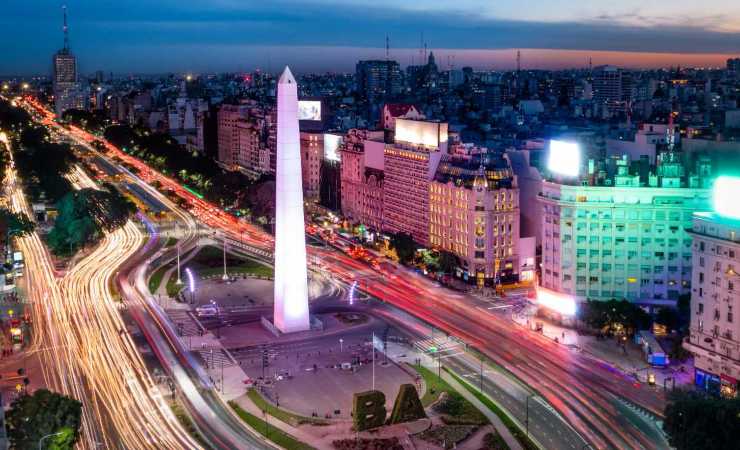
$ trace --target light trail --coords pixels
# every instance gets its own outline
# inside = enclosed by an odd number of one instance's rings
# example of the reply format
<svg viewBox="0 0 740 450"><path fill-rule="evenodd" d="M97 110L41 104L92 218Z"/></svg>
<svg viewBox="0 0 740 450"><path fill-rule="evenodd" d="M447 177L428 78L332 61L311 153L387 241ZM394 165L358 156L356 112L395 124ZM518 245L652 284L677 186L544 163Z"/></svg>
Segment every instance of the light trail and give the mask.
<svg viewBox="0 0 740 450"><path fill-rule="evenodd" d="M33 305L34 325L34 338L31 350L39 352L44 380L49 388L80 400L83 404L80 447L85 449L108 448L141 449L195 449L200 447L182 427L161 395L126 328L111 290L112 280L117 270L143 243L143 235L131 221L124 227L105 236L101 244L60 280L55 276L51 257L36 232L16 240L26 260L27 270L28 296ZM33 217L32 212L21 190L10 151L11 161L4 182L5 192L12 210ZM96 188L95 183L76 167L68 176L76 188Z"/></svg>
<svg viewBox="0 0 740 450"><path fill-rule="evenodd" d="M460 296L440 288L433 283L408 271L397 271L391 274L381 269L371 268L341 253L309 248L309 255L320 254L327 267L339 280L351 285L356 279L355 272L370 271L373 276L366 279L363 289L370 294L463 339L505 368L517 378L535 389L583 436L597 448L661 448L662 443L652 441L644 431L625 420L615 403L614 396L618 396L661 417L666 397L632 384L619 375L605 369L590 357L573 353L549 341L518 329L509 322L495 315L483 314ZM127 154L109 143L104 143L107 153L135 167L146 182L159 181L165 189L171 189L191 206L191 212L200 221L217 230L222 230L231 243L263 257L269 256L274 242L272 237L257 227L241 222L214 205L193 195L172 179L162 175L139 160ZM53 123L53 114L37 103L31 105L62 131L79 141L89 143L98 139L73 125L67 130Z"/></svg>

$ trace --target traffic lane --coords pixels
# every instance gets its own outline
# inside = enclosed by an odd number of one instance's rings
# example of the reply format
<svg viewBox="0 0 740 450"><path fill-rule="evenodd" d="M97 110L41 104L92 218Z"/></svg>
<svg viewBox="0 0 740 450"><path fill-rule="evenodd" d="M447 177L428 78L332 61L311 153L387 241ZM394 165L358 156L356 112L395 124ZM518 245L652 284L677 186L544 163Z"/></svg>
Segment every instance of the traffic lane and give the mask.
<svg viewBox="0 0 740 450"><path fill-rule="evenodd" d="M542 404L526 397L523 401L500 387L484 374L483 379L483 391L517 419L526 429L527 413L527 402L529 409L529 431L535 438L539 442L549 449L582 449L587 443L553 412ZM480 387L480 374L457 358L444 359L443 365L447 367L473 385Z"/></svg>

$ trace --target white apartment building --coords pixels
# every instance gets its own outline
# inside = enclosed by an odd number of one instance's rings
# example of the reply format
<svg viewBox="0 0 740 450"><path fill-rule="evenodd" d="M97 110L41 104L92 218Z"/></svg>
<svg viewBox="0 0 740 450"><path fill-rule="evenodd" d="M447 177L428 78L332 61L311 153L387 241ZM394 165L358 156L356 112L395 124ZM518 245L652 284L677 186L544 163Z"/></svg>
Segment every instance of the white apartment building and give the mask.
<svg viewBox="0 0 740 450"><path fill-rule="evenodd" d="M693 212L708 210L709 190L701 188L669 187L640 187L639 183L625 185L623 180L613 185L596 186L580 185L581 181L568 185L544 180L540 197L542 205L542 268L540 282L543 287L574 296L576 301L622 299L646 305L674 305L678 296L689 292L691 285L692 252L691 237L685 230L691 227Z"/></svg>
<svg viewBox="0 0 740 450"><path fill-rule="evenodd" d="M701 389L728 397L736 397L740 372L740 320L735 316L740 309L740 236L740 221L722 217L714 213L695 213L693 220L693 228L688 232L692 238L692 247L694 262L692 277L691 321L688 340L683 346L694 355L695 377L695 384Z"/></svg>

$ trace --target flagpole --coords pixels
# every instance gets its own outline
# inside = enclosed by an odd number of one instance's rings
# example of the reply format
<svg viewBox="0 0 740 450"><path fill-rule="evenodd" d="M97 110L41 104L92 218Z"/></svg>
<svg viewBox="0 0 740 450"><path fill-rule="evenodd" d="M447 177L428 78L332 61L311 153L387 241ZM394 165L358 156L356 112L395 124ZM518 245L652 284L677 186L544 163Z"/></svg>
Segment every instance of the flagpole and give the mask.
<svg viewBox="0 0 740 450"><path fill-rule="evenodd" d="M372 337L373 342L372 351L373 351L372 366L372 390L375 390L375 351L376 353L375 344L375 338L374 331Z"/></svg>

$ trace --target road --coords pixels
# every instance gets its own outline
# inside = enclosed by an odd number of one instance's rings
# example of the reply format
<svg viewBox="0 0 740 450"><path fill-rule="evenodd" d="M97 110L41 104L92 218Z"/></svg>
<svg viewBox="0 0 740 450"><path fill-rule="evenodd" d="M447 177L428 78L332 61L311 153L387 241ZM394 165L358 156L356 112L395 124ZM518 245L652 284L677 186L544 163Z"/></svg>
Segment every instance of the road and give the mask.
<svg viewBox="0 0 740 450"><path fill-rule="evenodd" d="M55 275L51 258L36 232L17 240L25 256L27 291L34 310L34 339L30 351L38 351L41 358L46 385L53 390L72 396L84 403L80 446L84 448L185 449L200 447L184 430L157 389L123 323L111 290L111 280L115 271L141 245L143 235L130 221L126 226L105 236L99 246L61 279ZM32 215L11 162L4 184L13 211ZM74 171L71 177L78 187L92 187L95 183Z"/></svg>
<svg viewBox="0 0 740 450"><path fill-rule="evenodd" d="M662 415L665 399L662 394L653 392L624 375L588 357L570 351L548 340L516 328L508 321L476 306L467 296L442 288L437 284L411 271L401 268L396 269L374 268L334 250L310 248L309 256L319 260L322 268L346 284L358 281L361 289L449 333L463 339L534 390L596 448L667 448L665 441L638 423L623 421L624 403L641 408L657 417ZM229 238L260 255L270 255L273 238L254 226L240 221L180 187L177 182L161 175L141 162L111 145L106 143L108 153L136 167L147 181L157 181L190 203L191 211L198 220L225 233ZM97 139L78 128L70 127L69 135L84 143Z"/></svg>

